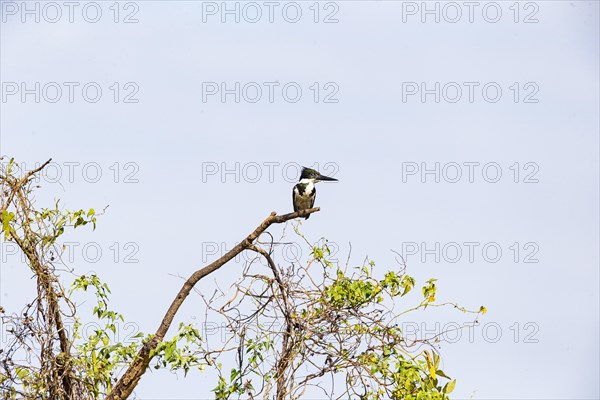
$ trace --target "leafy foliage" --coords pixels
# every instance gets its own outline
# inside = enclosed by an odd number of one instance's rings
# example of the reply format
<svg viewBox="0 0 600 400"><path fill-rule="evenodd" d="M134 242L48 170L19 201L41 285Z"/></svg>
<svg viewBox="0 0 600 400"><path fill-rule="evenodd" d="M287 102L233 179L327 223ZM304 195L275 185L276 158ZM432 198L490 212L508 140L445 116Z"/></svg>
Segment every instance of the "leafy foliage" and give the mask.
<svg viewBox="0 0 600 400"><path fill-rule="evenodd" d="M26 263L36 278L38 296L19 312L8 312L0 306L0 319L3 325L8 327L8 343L0 352L0 399L103 399L111 389L121 370L133 360L142 344L153 336L139 333L124 341L119 336L118 327L126 320L119 312L109 309L110 288L96 274L88 274L74 277L69 290L65 290L62 282L68 281L73 271L65 265L61 255L65 248L60 244L61 236L69 230L87 226L96 227L98 215L94 209L71 211L63 209L58 200L49 208L36 208L33 201L33 175L20 170L12 158L0 171L1 206L0 213L2 239L16 243L25 256ZM164 341L153 355L157 368L188 371L191 366L203 367L198 358L200 338L199 332L189 325L182 325L172 341ZM86 295L91 293L95 301L91 318L78 316L77 307L73 299L76 293ZM187 344L178 347L183 341ZM91 333L89 327L95 327Z"/></svg>
<svg viewBox="0 0 600 400"><path fill-rule="evenodd" d="M67 231L87 226L96 229L98 213L93 209L65 210L57 200L50 208L35 208L32 179L40 169L24 173L12 159L0 168L0 206L1 238L18 244L35 279L37 296L17 312L0 309L0 319L9 329L8 345L0 351L0 391L2 399L101 399L110 393L124 368L132 364L149 341L159 344L147 354L154 368L182 371L185 376L192 370L215 369L219 377L212 392L217 399L236 397L275 397L279 400L314 395L310 390L336 391L336 396L366 399L447 399L457 384L440 367L440 357L432 347L419 351L412 351L414 344L429 345L428 339L409 341L397 325L407 313L434 307L448 306L477 315L487 313L484 306L475 313L452 303L436 303L436 278L423 283L420 299L415 303L407 298L418 296L415 279L407 274L403 264L389 270L380 268L371 260L353 268L333 260L327 240L310 243L295 226L295 232L310 250L309 259L279 266L272 257L273 248L279 244L273 240L263 248L251 246L258 256L245 265L240 277L228 292L218 291L208 300L203 296L208 310L223 319L230 334L224 343L211 344L194 325L182 322L171 340L142 332L124 341L119 336L119 325L126 321L124 316L110 307L110 288L95 274L76 275L74 269L63 268L61 238ZM75 300L81 297L93 301L92 316L81 317ZM91 335L85 328L91 317L96 325ZM71 282L69 291L64 289L64 282Z"/></svg>
<svg viewBox="0 0 600 400"><path fill-rule="evenodd" d="M304 263L277 268L272 277L259 273L257 262L250 263L242 276L232 287L233 294L222 292L222 298L227 302L207 301L208 307L225 317L231 338L223 347L209 350L220 373L219 383L214 391L217 398L226 399L234 395L253 397L299 398L305 395L314 396L310 388L323 388L323 392L330 394L332 382L343 382L344 390L334 396L368 399L447 399L457 383L440 370L440 357L435 351L426 350L414 353L409 350L416 343L407 341L397 323L406 313L425 309L431 305L456 307L465 312L476 313L452 304L436 304L436 279L430 279L422 286L422 300L400 312L392 311L415 286L415 279L405 273L405 267L387 271L377 278L378 269L373 260L355 268L340 265L330 257L331 253L327 241L319 241L317 245L306 242L312 250L310 258ZM224 368L216 362L227 352L237 353L237 362L228 377L220 371ZM270 260L272 252L259 253ZM272 269L275 263L272 258L268 263ZM244 310L255 310L246 316ZM428 340L420 340L421 344L428 344Z"/></svg>

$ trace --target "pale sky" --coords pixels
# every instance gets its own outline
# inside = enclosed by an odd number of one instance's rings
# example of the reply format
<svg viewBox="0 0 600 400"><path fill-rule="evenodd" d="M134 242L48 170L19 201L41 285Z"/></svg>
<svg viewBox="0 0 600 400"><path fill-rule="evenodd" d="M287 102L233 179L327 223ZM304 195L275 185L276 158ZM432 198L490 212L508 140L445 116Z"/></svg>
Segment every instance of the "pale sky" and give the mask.
<svg viewBox="0 0 600 400"><path fill-rule="evenodd" d="M352 242L352 261L358 266L368 254L383 271L394 266L393 250L406 254L409 272L421 284L430 277L438 277L439 297L475 309L484 304L488 310L478 327L441 347L444 371L457 380L455 398L496 399L599 399L599 178L599 7L596 1L475 2L250 2L157 1L49 3L0 1L0 77L2 82L0 153L26 163L27 169L51 157L56 162L42 181L41 206L58 197L68 209L109 206L95 233L81 232L67 238L75 243L71 265L81 274L96 271L112 288L112 307L124 313L130 329L153 333L181 284L182 278L221 254L254 229L272 211L291 212L291 192L300 165L313 166L341 181L319 184L317 203L323 210L302 224L302 231L313 240L325 237L336 244L343 261ZM141 399L210 399L215 375L194 373L187 377L154 370L143 377L135 393ZM29 299L33 281L5 242L1 255L0 304L13 312ZM449 311L417 314L402 322L415 335L430 336L448 323L468 323L467 316ZM216 284L227 289L243 262L229 265L198 284L198 290L211 294ZM198 295L189 298L176 321L206 323Z"/></svg>

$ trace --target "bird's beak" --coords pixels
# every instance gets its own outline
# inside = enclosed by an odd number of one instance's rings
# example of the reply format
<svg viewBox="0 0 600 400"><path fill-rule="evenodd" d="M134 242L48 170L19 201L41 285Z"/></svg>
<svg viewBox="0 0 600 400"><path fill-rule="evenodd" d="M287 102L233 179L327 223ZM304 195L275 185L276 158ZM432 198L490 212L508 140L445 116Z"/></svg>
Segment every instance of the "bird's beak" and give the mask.
<svg viewBox="0 0 600 400"><path fill-rule="evenodd" d="M329 177L323 175L319 175L317 178L317 181L338 181L337 179Z"/></svg>

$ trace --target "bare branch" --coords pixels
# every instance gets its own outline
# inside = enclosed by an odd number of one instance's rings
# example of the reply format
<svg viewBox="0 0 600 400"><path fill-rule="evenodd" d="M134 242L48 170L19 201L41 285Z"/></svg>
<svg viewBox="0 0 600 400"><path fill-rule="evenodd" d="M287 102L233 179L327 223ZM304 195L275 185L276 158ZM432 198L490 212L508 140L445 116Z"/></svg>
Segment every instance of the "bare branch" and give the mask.
<svg viewBox="0 0 600 400"><path fill-rule="evenodd" d="M268 217L249 235L237 245L220 258L205 267L198 270L191 275L180 290L168 309L161 323L154 336L142 347L137 356L106 398L108 400L125 400L132 392L137 385L141 377L145 372L151 359L150 354L160 343L164 338L178 310L188 296L193 287L203 278L212 273L220 268L243 251L249 249L253 243L267 228L273 224L279 224L300 217L304 217L316 212L320 211L319 207L282 215L278 215L274 212Z"/></svg>

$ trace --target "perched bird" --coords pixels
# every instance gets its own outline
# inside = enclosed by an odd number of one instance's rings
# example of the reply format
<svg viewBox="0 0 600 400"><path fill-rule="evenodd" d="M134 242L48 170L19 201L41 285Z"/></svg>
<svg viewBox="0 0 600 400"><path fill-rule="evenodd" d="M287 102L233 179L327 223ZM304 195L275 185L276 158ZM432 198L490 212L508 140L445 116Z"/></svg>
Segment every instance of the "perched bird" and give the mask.
<svg viewBox="0 0 600 400"><path fill-rule="evenodd" d="M320 181L337 181L337 179L321 175L317 170L303 167L299 182L294 186L293 193L293 204L295 212L306 209L312 208L314 204L316 196L316 189L315 184ZM305 219L308 219L310 215L306 215Z"/></svg>

